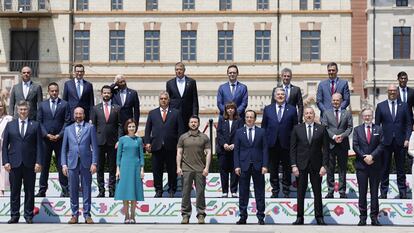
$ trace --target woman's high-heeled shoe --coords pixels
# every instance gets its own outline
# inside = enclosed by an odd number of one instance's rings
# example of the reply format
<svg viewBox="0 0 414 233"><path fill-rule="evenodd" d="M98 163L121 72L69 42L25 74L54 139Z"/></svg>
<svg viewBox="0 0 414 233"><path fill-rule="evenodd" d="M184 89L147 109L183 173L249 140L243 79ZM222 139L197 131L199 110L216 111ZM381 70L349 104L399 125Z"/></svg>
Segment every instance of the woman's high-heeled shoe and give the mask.
<svg viewBox="0 0 414 233"><path fill-rule="evenodd" d="M130 219L130 224L135 224L136 222L134 218Z"/></svg>

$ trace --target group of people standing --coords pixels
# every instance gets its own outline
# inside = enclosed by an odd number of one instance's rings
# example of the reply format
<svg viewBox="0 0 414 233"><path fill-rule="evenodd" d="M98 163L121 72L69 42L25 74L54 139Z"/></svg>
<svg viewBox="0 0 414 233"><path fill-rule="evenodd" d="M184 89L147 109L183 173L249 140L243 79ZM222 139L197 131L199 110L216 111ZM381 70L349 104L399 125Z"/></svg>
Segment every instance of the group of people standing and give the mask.
<svg viewBox="0 0 414 233"><path fill-rule="evenodd" d="M48 85L49 99L43 101L41 86L31 81L31 67L24 67L21 72L21 81L13 87L10 97L9 117L4 102L0 101L0 129L2 133L2 160L1 181L10 180L11 218L7 223L18 223L20 215L20 189L23 181L25 194L24 217L27 223L33 223L34 197L45 197L52 153L56 154L62 197L70 197L72 214L69 224L78 223L79 207L79 182L83 193L83 214L87 224L94 223L90 215L92 176L96 171L99 191L98 197L105 197L104 169L107 163L109 171L108 193L110 197L123 201L125 213L125 223L135 223L136 202L144 200L142 180L144 176L144 150L151 153L152 168L156 199L164 196L163 177L164 168L168 175L167 197L174 197L177 190L177 176L182 176L182 224L188 224L192 212L191 191L194 183L196 190L196 206L198 223L203 224L205 220L205 187L211 161L210 139L199 130L200 123L197 87L195 80L185 75L185 65L179 61L175 66L176 77L166 82L166 90L159 93L159 106L149 112L145 129L145 135L142 139L136 136L140 114L138 93L127 87L125 76L117 75L112 85L106 85L101 88L102 103L94 105L93 85L83 78L86 69L80 64L74 66L74 79L64 82L63 98L59 98L59 85L53 82ZM253 177L258 223L264 225L265 195L264 173L269 172L272 191L271 198L278 198L281 190L284 199L290 196L291 174L297 177L298 187L297 201L298 205L296 225L304 224L304 201L309 175L314 195L316 224L324 225L321 190L322 177L327 173L328 193L325 198L334 198L334 175L337 163L339 178L339 198L346 198L346 171L350 144L348 138L353 129L352 114L346 109L350 103L350 94L347 81L337 77L338 67L336 63L328 63L327 68L329 78L319 83L316 102L321 113L321 125L315 121L315 109L304 105L300 88L291 84L292 71L286 67L281 73L282 84L273 89L271 105L264 107L261 128L256 126L257 112L248 109L248 87L237 80L239 72L237 65L230 65L227 69L228 82L220 85L217 95L217 104L220 114L218 118L216 148L219 161L223 197L239 198L240 218L236 224L245 224L248 216L247 209L250 190L250 179ZM400 198L407 198L404 168L405 156L414 121L412 111L414 100L414 91L406 86L408 77L404 71L398 74L399 86L393 85L388 86L388 100L378 104L373 125L374 111L368 108L361 110L361 116L364 123L353 130L353 148L357 157L355 162L359 187L360 225L366 225L367 213L367 189L370 184L371 200L371 225L378 225L378 188L381 181L380 198L387 198L389 174L392 154L396 165ZM38 194L34 194L35 172L41 172ZM280 188L279 175L280 165L283 172ZM0 182L0 192L4 193L4 182Z"/></svg>

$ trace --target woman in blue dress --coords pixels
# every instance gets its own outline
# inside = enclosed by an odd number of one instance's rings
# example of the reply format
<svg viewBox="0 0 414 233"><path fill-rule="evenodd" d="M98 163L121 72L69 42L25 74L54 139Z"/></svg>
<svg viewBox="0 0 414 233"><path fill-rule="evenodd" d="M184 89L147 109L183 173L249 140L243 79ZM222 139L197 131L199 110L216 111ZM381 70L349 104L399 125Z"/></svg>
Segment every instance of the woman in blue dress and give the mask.
<svg viewBox="0 0 414 233"><path fill-rule="evenodd" d="M136 122L132 119L128 119L124 125L124 129L127 134L119 139L119 142L117 150L117 169L116 176L118 180L115 195L115 200L122 200L124 205L125 219L124 223L135 223L135 210L137 201L144 201L143 185L142 180L144 177L144 163L143 144L142 139L136 136L137 126Z"/></svg>

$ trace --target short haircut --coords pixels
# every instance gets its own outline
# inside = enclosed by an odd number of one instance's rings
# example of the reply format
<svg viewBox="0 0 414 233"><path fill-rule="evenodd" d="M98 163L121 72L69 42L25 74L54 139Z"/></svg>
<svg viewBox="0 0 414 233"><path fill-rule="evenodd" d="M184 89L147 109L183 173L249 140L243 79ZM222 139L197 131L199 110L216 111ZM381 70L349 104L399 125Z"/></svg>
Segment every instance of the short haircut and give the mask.
<svg viewBox="0 0 414 233"><path fill-rule="evenodd" d="M56 82L52 82L48 84L48 89L52 86L57 86L59 89L59 86Z"/></svg>
<svg viewBox="0 0 414 233"><path fill-rule="evenodd" d="M101 93L102 93L104 89L108 89L111 90L112 93L112 88L108 85L104 85L101 89Z"/></svg>
<svg viewBox="0 0 414 233"><path fill-rule="evenodd" d="M404 71L402 71L397 74L398 79L404 76L407 77L408 77L407 73Z"/></svg>
<svg viewBox="0 0 414 233"><path fill-rule="evenodd" d="M330 66L335 66L337 71L338 71L338 67L337 63L333 62L331 62L327 64L327 68L332 67Z"/></svg>
<svg viewBox="0 0 414 233"><path fill-rule="evenodd" d="M197 119L200 124L200 120L199 116L195 115L193 115L189 118L189 122L191 119Z"/></svg>
<svg viewBox="0 0 414 233"><path fill-rule="evenodd" d="M83 69L84 71L84 66L81 64L77 64L74 66L74 70L76 70L77 67L78 69L78 67Z"/></svg>
<svg viewBox="0 0 414 233"><path fill-rule="evenodd" d="M177 62L175 65L175 67L179 66L183 67L184 71L185 70L185 66L183 62Z"/></svg>
<svg viewBox="0 0 414 233"><path fill-rule="evenodd" d="M340 99L343 100L342 94L338 92L336 92L331 96L335 95L339 95Z"/></svg>
<svg viewBox="0 0 414 233"><path fill-rule="evenodd" d="M229 65L227 69L227 74L230 68L235 68L237 72L238 75L239 73L239 71L237 65L233 64Z"/></svg>
<svg viewBox="0 0 414 233"><path fill-rule="evenodd" d="M167 91L161 91L159 95L159 98L164 95L165 97L166 95L168 99L170 99L169 95Z"/></svg>
<svg viewBox="0 0 414 233"><path fill-rule="evenodd" d="M366 111L371 111L372 115L374 111L373 110L371 107L366 107L364 108L360 111L360 115L362 116L362 114Z"/></svg>
<svg viewBox="0 0 414 233"><path fill-rule="evenodd" d="M281 72L281 76L282 75L285 73L290 73L288 74L292 75L292 70L288 68L283 68Z"/></svg>
<svg viewBox="0 0 414 233"><path fill-rule="evenodd" d="M236 109L235 110L235 112L233 118L235 120L239 118L237 110L237 106L235 102L232 101L225 104L225 106L223 116L224 119L227 120L229 119L229 116L227 112L227 109L232 108Z"/></svg>
<svg viewBox="0 0 414 233"><path fill-rule="evenodd" d="M137 132L138 127L137 122L133 119L131 118L127 120L124 124L124 133L127 134L128 134L128 126L129 124L134 123L136 127L134 134L135 133Z"/></svg>
<svg viewBox="0 0 414 233"><path fill-rule="evenodd" d="M18 109L20 107L28 107L26 108L30 109L30 106L28 101L22 100L18 102L17 105Z"/></svg>
<svg viewBox="0 0 414 233"><path fill-rule="evenodd" d="M117 81L121 79L121 78L125 78L122 74L118 74L115 76L115 80L117 80Z"/></svg>
<svg viewBox="0 0 414 233"><path fill-rule="evenodd" d="M246 110L245 112L246 116L248 112L252 112L254 115L255 120L257 118L257 114L254 110L248 109L250 110Z"/></svg>

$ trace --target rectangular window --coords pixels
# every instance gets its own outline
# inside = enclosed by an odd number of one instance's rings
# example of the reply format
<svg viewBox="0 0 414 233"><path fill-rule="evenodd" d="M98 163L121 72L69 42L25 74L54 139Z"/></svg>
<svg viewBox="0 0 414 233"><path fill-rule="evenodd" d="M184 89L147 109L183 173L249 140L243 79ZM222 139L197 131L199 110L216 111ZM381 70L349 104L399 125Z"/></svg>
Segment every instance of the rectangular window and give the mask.
<svg viewBox="0 0 414 233"><path fill-rule="evenodd" d="M320 60L320 31L314 31L304 30L302 31L301 32L301 61L313 61Z"/></svg>
<svg viewBox="0 0 414 233"><path fill-rule="evenodd" d="M123 0L111 0L111 10L122 10L123 8Z"/></svg>
<svg viewBox="0 0 414 233"><path fill-rule="evenodd" d="M195 10L195 0L183 0L183 10Z"/></svg>
<svg viewBox="0 0 414 233"><path fill-rule="evenodd" d="M110 41L109 39L110 47L109 61L124 61L125 59L125 31L123 30L111 30L110 33Z"/></svg>
<svg viewBox="0 0 414 233"><path fill-rule="evenodd" d="M393 58L396 59L410 59L411 42L411 27L394 27L393 30Z"/></svg>
<svg viewBox="0 0 414 233"><path fill-rule="evenodd" d="M194 31L182 31L181 34L181 60L184 61L196 61L197 57L196 56L196 47L197 35L197 31L192 30Z"/></svg>
<svg viewBox="0 0 414 233"><path fill-rule="evenodd" d="M89 10L88 9L88 0L77 0L77 8L75 8L79 11Z"/></svg>
<svg viewBox="0 0 414 233"><path fill-rule="evenodd" d="M145 61L159 61L160 59L160 31L145 31L144 36L145 36L144 40L145 52Z"/></svg>
<svg viewBox="0 0 414 233"><path fill-rule="evenodd" d="M89 57L90 39L90 31L84 30L76 30L75 33L74 43L75 49L75 60L78 61L89 61Z"/></svg>
<svg viewBox="0 0 414 233"><path fill-rule="evenodd" d="M41 10L45 10L46 8L46 0L38 0L38 6L39 8L37 9Z"/></svg>
<svg viewBox="0 0 414 233"><path fill-rule="evenodd" d="M396 0L396 6L408 6L408 0Z"/></svg>
<svg viewBox="0 0 414 233"><path fill-rule="evenodd" d="M259 31L255 31L255 60L258 61L269 61L270 59L270 49L271 35L271 31L269 30L257 30Z"/></svg>
<svg viewBox="0 0 414 233"><path fill-rule="evenodd" d="M314 0L313 9L316 10L320 10L321 8L321 0Z"/></svg>
<svg viewBox="0 0 414 233"><path fill-rule="evenodd" d="M232 0L220 0L220 1L219 5L220 3L219 9L220 11L224 11L231 10L232 8Z"/></svg>
<svg viewBox="0 0 414 233"><path fill-rule="evenodd" d="M302 10L307 10L308 8L308 1L306 0L298 0L300 1L299 5L300 3L299 9Z"/></svg>
<svg viewBox="0 0 414 233"><path fill-rule="evenodd" d="M31 0L19 0L18 3L18 10L21 11L30 11L31 9Z"/></svg>
<svg viewBox="0 0 414 233"><path fill-rule="evenodd" d="M4 10L12 10L12 0L4 0Z"/></svg>
<svg viewBox="0 0 414 233"><path fill-rule="evenodd" d="M219 31L218 32L218 61L232 61L233 59L233 31L227 31L221 30Z"/></svg>
<svg viewBox="0 0 414 233"><path fill-rule="evenodd" d="M158 0L146 0L146 10L149 11L154 11L158 10Z"/></svg>
<svg viewBox="0 0 414 233"><path fill-rule="evenodd" d="M257 10L268 10L269 8L269 0L257 0Z"/></svg>

